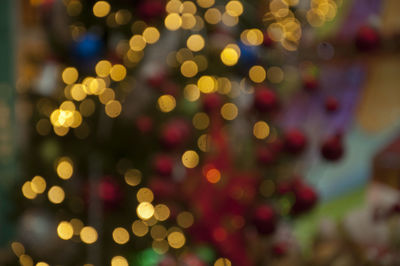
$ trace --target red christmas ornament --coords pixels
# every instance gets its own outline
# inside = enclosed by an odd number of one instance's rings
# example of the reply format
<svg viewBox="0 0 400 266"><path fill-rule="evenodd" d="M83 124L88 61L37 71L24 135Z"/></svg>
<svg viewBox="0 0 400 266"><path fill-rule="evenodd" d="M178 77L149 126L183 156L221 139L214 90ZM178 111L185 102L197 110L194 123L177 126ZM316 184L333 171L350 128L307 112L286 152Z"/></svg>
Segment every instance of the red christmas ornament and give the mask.
<svg viewBox="0 0 400 266"><path fill-rule="evenodd" d="M306 137L300 130L296 129L292 129L285 134L284 146L286 151L292 154L297 155L303 152L307 145L307 141Z"/></svg>
<svg viewBox="0 0 400 266"><path fill-rule="evenodd" d="M157 199L169 199L173 198L177 191L177 185L169 180L168 180L161 178L154 178L156 177L152 178L149 184L150 189L152 190L154 194Z"/></svg>
<svg viewBox="0 0 400 266"><path fill-rule="evenodd" d="M296 187L294 192L295 196L295 201L292 207L291 211L293 215L298 215L310 210L312 208L313 208L316 203L318 199L318 198L317 194L313 188L307 185L304 184Z"/></svg>
<svg viewBox="0 0 400 266"><path fill-rule="evenodd" d="M210 93L212 94L207 94L203 95L202 102L202 104L204 111L208 112L212 112L218 110L222 104L222 101L221 96L215 93Z"/></svg>
<svg viewBox="0 0 400 266"><path fill-rule="evenodd" d="M305 90L309 92L313 92L317 90L319 86L318 81L314 76L308 76L304 78L303 82L303 86Z"/></svg>
<svg viewBox="0 0 400 266"><path fill-rule="evenodd" d="M157 155L154 159L154 169L157 174L163 176L169 176L172 174L173 166L173 160L170 156L166 155Z"/></svg>
<svg viewBox="0 0 400 266"><path fill-rule="evenodd" d="M107 209L111 209L115 208L119 206L122 200L122 193L121 189L119 185L112 177L108 176L107 177L103 177L100 181L98 185L98 194L103 203L104 207Z"/></svg>
<svg viewBox="0 0 400 266"><path fill-rule="evenodd" d="M278 243L274 243L272 247L272 252L275 256L280 257L281 257L287 254L288 250L288 244L284 242L276 242Z"/></svg>
<svg viewBox="0 0 400 266"><path fill-rule="evenodd" d="M173 120L166 124L162 132L161 137L161 141L164 147L169 148L167 149L175 148L181 145L188 138L190 130L189 126L186 122L186 121L179 119L175 119L177 120Z"/></svg>
<svg viewBox="0 0 400 266"><path fill-rule="evenodd" d="M332 113L338 110L339 106L339 102L336 97L330 96L325 99L325 109L328 113Z"/></svg>
<svg viewBox="0 0 400 266"><path fill-rule="evenodd" d="M274 43L272 39L270 37L267 31L264 32L264 36L263 45L266 47L272 47Z"/></svg>
<svg viewBox="0 0 400 266"><path fill-rule="evenodd" d="M166 79L167 79L166 74L164 71L160 71L160 72L153 75L149 77L148 76L147 82L151 87L155 88L159 88L165 83Z"/></svg>
<svg viewBox="0 0 400 266"><path fill-rule="evenodd" d="M265 88L261 88L256 90L254 98L254 108L260 112L268 112L273 110L277 108L278 104L278 100L276 94L272 90Z"/></svg>
<svg viewBox="0 0 400 266"><path fill-rule="evenodd" d="M139 12L139 16L146 20L149 20L160 17L164 14L165 10L165 6L164 1L158 0L148 0L144 1L140 1L140 4L138 10Z"/></svg>
<svg viewBox="0 0 400 266"><path fill-rule="evenodd" d="M276 214L272 207L269 207L271 206L265 204L265 205L258 206L254 212L253 218L253 222L255 226L260 234L266 235L270 234L274 232L276 227L276 221L277 219Z"/></svg>
<svg viewBox="0 0 400 266"><path fill-rule="evenodd" d="M142 134L146 134L152 131L153 127L153 121L151 117L147 116L141 116L136 119L136 125L139 130Z"/></svg>
<svg viewBox="0 0 400 266"><path fill-rule="evenodd" d="M338 134L334 136L329 138L322 143L321 150L321 155L327 160L332 161L336 161L342 158L342 157L344 153L344 149L342 141L342 137L341 134Z"/></svg>
<svg viewBox="0 0 400 266"><path fill-rule="evenodd" d="M256 154L257 162L262 165L270 165L276 162L276 154L274 151L267 147L259 147L256 152Z"/></svg>
<svg viewBox="0 0 400 266"><path fill-rule="evenodd" d="M358 50L365 52L370 51L377 49L380 45L380 36L377 30L369 26L362 26L358 31L356 35L355 43Z"/></svg>

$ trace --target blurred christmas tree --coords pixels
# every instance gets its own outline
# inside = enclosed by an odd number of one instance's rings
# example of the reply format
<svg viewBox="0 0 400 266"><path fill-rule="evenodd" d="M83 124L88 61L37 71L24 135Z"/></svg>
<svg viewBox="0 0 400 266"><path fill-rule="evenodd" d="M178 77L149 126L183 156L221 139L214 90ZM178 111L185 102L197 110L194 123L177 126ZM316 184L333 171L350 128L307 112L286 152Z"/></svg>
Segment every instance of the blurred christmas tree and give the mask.
<svg viewBox="0 0 400 266"><path fill-rule="evenodd" d="M305 1L287 0L253 1L176 0L116 1L32 1L27 5L33 5L46 35L45 48L32 46L26 56L32 69L23 71L18 84L21 96L32 109L30 136L24 155L24 175L28 177L18 188L14 198L23 211L18 224L18 242L13 242L12 247L22 265L110 265L272 265L283 258L291 265L302 264L297 257L297 245L290 233L290 220L308 211L316 204L318 197L313 188L302 181L301 172L309 142L301 126L294 127L283 118L294 98L306 99L319 90L318 67L309 60L315 59L311 40L301 41L303 33L334 19L337 8L336 1ZM318 151L328 161L338 161L343 155L342 132L333 132ZM330 96L321 110L333 115L339 107L338 99ZM294 118L298 124L306 114L298 113ZM331 57L329 47L321 52L326 57Z"/></svg>

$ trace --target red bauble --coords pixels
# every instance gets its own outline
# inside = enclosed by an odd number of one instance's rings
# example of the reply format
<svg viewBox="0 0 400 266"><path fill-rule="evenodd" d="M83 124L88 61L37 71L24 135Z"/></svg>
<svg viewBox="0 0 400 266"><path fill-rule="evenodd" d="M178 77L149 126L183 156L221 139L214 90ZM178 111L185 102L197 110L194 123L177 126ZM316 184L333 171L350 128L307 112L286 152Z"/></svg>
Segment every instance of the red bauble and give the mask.
<svg viewBox="0 0 400 266"><path fill-rule="evenodd" d="M337 98L330 96L325 99L325 110L330 113L332 113L338 110L339 106L339 100L338 102Z"/></svg>
<svg viewBox="0 0 400 266"><path fill-rule="evenodd" d="M202 102L202 104L204 111L209 112L213 112L219 110L222 104L222 101L221 96L215 93L210 93L212 94L207 94L203 95Z"/></svg>
<svg viewBox="0 0 400 266"><path fill-rule="evenodd" d="M267 31L264 32L264 36L263 45L266 47L272 47L274 43L274 42L270 37Z"/></svg>
<svg viewBox="0 0 400 266"><path fill-rule="evenodd" d="M297 155L303 152L307 145L307 140L305 135L300 130L296 129L292 129L285 134L284 146L286 151L292 154Z"/></svg>
<svg viewBox="0 0 400 266"><path fill-rule="evenodd" d="M151 87L156 88L160 88L165 82L167 78L166 75L166 73L162 71L159 72L148 77L147 82Z"/></svg>
<svg viewBox="0 0 400 266"><path fill-rule="evenodd" d="M139 130L142 134L146 134L152 131L153 127L153 121L151 117L147 116L141 116L136 119L136 125Z"/></svg>
<svg viewBox="0 0 400 266"><path fill-rule="evenodd" d="M272 90L265 88L260 88L256 90L254 97L254 108L260 112L268 112L273 110L277 108L278 104L278 100L276 94Z"/></svg>
<svg viewBox="0 0 400 266"><path fill-rule="evenodd" d="M98 185L98 194L103 203L104 207L108 209L112 209L117 207L121 204L122 198L122 193L121 189L119 185L112 177L108 176L101 179Z"/></svg>
<svg viewBox="0 0 400 266"><path fill-rule="evenodd" d="M184 143L187 138L188 138L190 129L188 123L187 125L186 121L180 119L176 119L169 122L165 125L161 134L161 141L164 147L170 149L175 148L179 146Z"/></svg>
<svg viewBox="0 0 400 266"><path fill-rule="evenodd" d="M259 147L256 152L256 156L257 160L258 163L264 165L270 165L276 162L276 154L274 151L267 147Z"/></svg>
<svg viewBox="0 0 400 266"><path fill-rule="evenodd" d="M256 208L253 215L253 222L255 226L260 234L267 235L272 233L275 231L277 220L276 214L274 210L271 206L265 204Z"/></svg>
<svg viewBox="0 0 400 266"><path fill-rule="evenodd" d="M138 9L139 11L139 16L146 20L149 20L160 17L164 14L165 10L165 6L164 1L160 0L148 0L144 1L140 1L140 4Z"/></svg>
<svg viewBox="0 0 400 266"><path fill-rule="evenodd" d="M342 141L342 135L338 134L334 136L329 138L322 143L321 150L321 155L327 160L332 161L336 161L342 158L342 157L344 153L344 149Z"/></svg>
<svg viewBox="0 0 400 266"><path fill-rule="evenodd" d="M311 76L309 76L304 78L303 83L304 88L306 91L313 92L317 90L319 86L318 81L315 77Z"/></svg>
<svg viewBox="0 0 400 266"><path fill-rule="evenodd" d="M150 188L153 192L157 200L158 199L169 199L169 200L175 196L177 191L177 185L169 180L167 180L163 178L159 178L153 177L150 182L149 185Z"/></svg>
<svg viewBox="0 0 400 266"><path fill-rule="evenodd" d="M172 173L174 161L173 160L170 156L166 155L157 155L154 159L153 164L155 172L159 175L164 176L170 176Z"/></svg>
<svg viewBox="0 0 400 266"><path fill-rule="evenodd" d="M296 186L294 193L295 195L295 201L292 207L291 211L293 215L298 215L310 210L312 208L313 208L316 203L318 199L318 198L317 194L313 188L307 185L303 184L303 185Z"/></svg>
<svg viewBox="0 0 400 266"><path fill-rule="evenodd" d="M272 247L272 252L275 256L280 257L286 255L288 250L288 244L284 242L276 242L278 243L274 243Z"/></svg>
<svg viewBox="0 0 400 266"><path fill-rule="evenodd" d="M358 31L356 35L356 39L355 42L357 49L364 52L371 51L377 49L380 45L380 36L377 30L369 26L362 26Z"/></svg>

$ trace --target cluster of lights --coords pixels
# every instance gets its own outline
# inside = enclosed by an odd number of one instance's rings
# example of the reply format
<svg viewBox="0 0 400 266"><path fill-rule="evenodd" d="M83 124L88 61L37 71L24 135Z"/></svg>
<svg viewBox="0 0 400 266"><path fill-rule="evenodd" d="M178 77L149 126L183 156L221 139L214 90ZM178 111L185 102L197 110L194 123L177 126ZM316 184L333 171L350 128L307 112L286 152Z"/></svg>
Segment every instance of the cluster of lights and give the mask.
<svg viewBox="0 0 400 266"><path fill-rule="evenodd" d="M33 266L34 264L32 257L26 254L25 251L25 247L19 242L12 242L11 244L11 248L14 253L19 259L19 261L20 265L25 266ZM34 265L37 266L49 266L49 264L45 262L38 262Z"/></svg>
<svg viewBox="0 0 400 266"><path fill-rule="evenodd" d="M316 27L317 27L321 26L325 24L325 22L332 21L335 17L337 13L337 9L338 7L336 1L332 0L312 0L311 3L311 9L307 11L307 20L311 26Z"/></svg>

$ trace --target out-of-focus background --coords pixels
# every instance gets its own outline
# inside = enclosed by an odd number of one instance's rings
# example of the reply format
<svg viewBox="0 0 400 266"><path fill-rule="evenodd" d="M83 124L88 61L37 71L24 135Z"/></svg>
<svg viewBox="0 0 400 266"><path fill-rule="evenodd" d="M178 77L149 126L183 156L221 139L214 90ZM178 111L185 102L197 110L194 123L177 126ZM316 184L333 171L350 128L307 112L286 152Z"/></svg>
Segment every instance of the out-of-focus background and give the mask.
<svg viewBox="0 0 400 266"><path fill-rule="evenodd" d="M0 265L163 265L283 265L343 266L360 265L400 265L400 1L396 0L195 0L117 0L113 1L77 0L1 0L0 13Z"/></svg>

